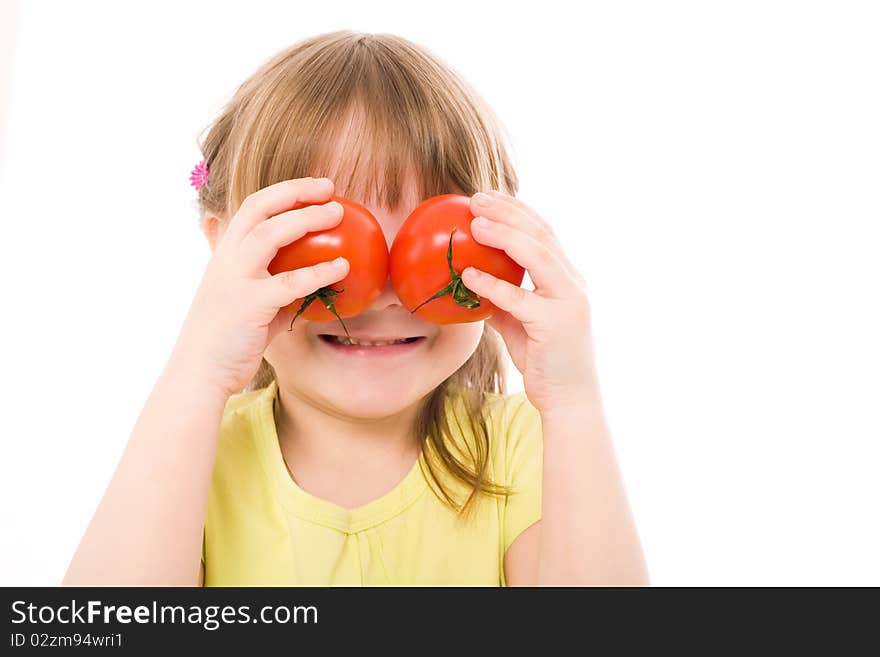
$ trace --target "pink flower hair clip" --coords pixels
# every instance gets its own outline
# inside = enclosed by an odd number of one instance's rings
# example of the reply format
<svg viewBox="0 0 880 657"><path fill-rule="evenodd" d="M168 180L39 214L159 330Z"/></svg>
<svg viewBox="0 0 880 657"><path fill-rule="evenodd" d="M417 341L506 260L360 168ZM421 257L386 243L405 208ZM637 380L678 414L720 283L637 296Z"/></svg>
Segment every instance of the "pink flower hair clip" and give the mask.
<svg viewBox="0 0 880 657"><path fill-rule="evenodd" d="M204 160L201 160L194 168L190 176L190 184L197 190L199 189L207 183L209 172L208 166Z"/></svg>

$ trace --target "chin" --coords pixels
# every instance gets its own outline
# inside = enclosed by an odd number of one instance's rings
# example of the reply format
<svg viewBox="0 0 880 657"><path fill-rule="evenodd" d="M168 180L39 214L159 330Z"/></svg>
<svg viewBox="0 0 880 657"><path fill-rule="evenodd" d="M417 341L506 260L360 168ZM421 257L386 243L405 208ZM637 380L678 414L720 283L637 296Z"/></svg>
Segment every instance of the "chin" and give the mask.
<svg viewBox="0 0 880 657"><path fill-rule="evenodd" d="M412 376L404 377L391 375L381 380L371 381L364 381L354 377L342 382L338 381L330 382L316 388L314 397L321 400L331 408L348 417L364 419L378 419L395 415L417 403L435 388L431 381L420 386L415 383Z"/></svg>

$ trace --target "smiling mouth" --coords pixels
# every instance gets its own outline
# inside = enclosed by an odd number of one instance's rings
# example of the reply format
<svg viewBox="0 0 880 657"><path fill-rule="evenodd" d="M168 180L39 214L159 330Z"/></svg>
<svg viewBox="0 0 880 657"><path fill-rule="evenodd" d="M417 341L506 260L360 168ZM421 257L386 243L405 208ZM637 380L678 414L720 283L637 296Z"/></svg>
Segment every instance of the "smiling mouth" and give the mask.
<svg viewBox="0 0 880 657"><path fill-rule="evenodd" d="M355 346L378 347L412 343L426 338L423 336L419 336L389 340L373 341L352 339L346 336L341 336L329 334L320 334L319 338L325 342L336 345L351 346Z"/></svg>

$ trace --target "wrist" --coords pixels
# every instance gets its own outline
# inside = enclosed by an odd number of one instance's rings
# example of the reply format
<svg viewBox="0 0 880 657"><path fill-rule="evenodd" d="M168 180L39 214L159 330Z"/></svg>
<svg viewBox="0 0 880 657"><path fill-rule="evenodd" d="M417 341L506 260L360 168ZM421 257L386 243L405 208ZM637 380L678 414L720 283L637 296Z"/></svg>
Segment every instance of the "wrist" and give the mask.
<svg viewBox="0 0 880 657"><path fill-rule="evenodd" d="M213 373L212 368L198 359L187 355L175 349L165 366L162 375L165 380L175 385L180 385L191 394L194 390L207 397L218 401L225 405L232 392L226 389L220 377Z"/></svg>
<svg viewBox="0 0 880 657"><path fill-rule="evenodd" d="M543 420L569 419L575 417L584 417L601 416L603 412L603 405L597 386L586 386L582 388L568 388L565 393L555 396L550 404L540 412Z"/></svg>

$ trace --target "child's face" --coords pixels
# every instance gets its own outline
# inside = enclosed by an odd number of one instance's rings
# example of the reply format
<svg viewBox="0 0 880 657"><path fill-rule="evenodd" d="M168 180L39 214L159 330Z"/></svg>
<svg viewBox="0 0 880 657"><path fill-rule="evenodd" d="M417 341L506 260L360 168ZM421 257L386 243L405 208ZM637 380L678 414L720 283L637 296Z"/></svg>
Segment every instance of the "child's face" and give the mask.
<svg viewBox="0 0 880 657"><path fill-rule="evenodd" d="M357 316L344 319L351 336L402 338L424 336L422 340L402 349L392 348L393 353L382 353L374 347L357 348L357 353L329 344L318 336L322 334L344 334L338 320L322 322L309 321L299 317L292 331L282 331L267 348L264 357L275 369L280 388L330 411L344 416L364 418L385 417L401 411L418 402L458 369L475 352L484 328L484 322L438 325L423 321L410 314L397 297L388 278L383 291L371 306ZM419 201L410 187L408 199L396 213L364 203L380 223L389 248L404 221Z"/></svg>

